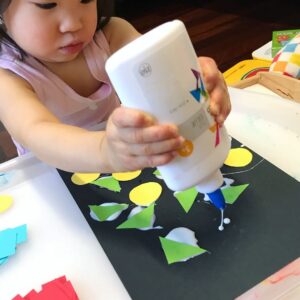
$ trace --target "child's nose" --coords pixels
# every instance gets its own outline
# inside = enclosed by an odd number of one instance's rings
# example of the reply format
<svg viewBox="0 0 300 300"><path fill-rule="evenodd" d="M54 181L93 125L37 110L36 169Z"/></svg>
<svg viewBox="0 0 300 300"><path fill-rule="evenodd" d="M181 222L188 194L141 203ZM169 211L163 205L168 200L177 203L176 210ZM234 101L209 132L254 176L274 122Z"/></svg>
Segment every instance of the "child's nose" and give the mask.
<svg viewBox="0 0 300 300"><path fill-rule="evenodd" d="M82 20L80 16L72 14L68 14L70 15L65 15L63 19L60 24L60 30L62 33L69 32L75 32L81 29L82 27Z"/></svg>

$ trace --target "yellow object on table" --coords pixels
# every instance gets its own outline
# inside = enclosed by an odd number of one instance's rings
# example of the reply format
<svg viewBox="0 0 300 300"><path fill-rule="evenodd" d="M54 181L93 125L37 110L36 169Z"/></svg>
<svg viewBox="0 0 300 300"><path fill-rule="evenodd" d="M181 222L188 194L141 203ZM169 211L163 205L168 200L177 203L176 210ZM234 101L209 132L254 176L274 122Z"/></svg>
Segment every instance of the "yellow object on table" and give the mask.
<svg viewBox="0 0 300 300"><path fill-rule="evenodd" d="M271 64L272 63L265 60L251 59L249 60L245 60L238 63L223 73L226 83L229 85L235 84L241 80L251 77L255 75L259 72L268 72Z"/></svg>

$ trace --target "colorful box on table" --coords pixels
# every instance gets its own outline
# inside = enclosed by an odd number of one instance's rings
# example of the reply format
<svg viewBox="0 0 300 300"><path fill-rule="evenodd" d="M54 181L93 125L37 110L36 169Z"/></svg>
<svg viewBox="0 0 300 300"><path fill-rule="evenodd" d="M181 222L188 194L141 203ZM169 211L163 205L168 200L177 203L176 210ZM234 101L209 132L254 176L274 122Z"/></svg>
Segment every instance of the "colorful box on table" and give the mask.
<svg viewBox="0 0 300 300"><path fill-rule="evenodd" d="M272 57L276 57L274 56L292 39L298 34L300 33L300 29L296 29L292 30L287 30L277 31L273 31L272 36Z"/></svg>

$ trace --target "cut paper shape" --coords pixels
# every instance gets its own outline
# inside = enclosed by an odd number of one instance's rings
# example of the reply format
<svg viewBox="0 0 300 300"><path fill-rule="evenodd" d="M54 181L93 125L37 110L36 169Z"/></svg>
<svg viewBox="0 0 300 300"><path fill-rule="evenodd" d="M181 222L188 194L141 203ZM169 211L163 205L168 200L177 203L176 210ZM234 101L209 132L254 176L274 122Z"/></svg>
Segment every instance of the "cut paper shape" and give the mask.
<svg viewBox="0 0 300 300"><path fill-rule="evenodd" d="M157 168L153 173L154 176L156 176L156 178L161 179L163 179L159 170Z"/></svg>
<svg viewBox="0 0 300 300"><path fill-rule="evenodd" d="M98 179L95 181L91 182L91 184L96 185L102 188L105 188L111 191L118 192L122 191L121 190L121 187L118 181L119 180L117 180L111 176L106 176L108 177L102 177Z"/></svg>
<svg viewBox="0 0 300 300"><path fill-rule="evenodd" d="M122 212L128 208L128 204L108 203L104 203L100 205L90 205L89 207L91 210L91 217L95 219L92 214L94 214L96 218L97 221L112 221L119 217L119 216Z"/></svg>
<svg viewBox="0 0 300 300"><path fill-rule="evenodd" d="M129 195L129 199L134 203L137 205L143 206L147 206L156 201L157 201L160 196L162 191L162 187L159 183L155 182L148 182L137 186L130 191Z"/></svg>
<svg viewBox="0 0 300 300"><path fill-rule="evenodd" d="M100 175L100 173L74 173L71 178L71 180L74 184L79 185L84 185L92 182L96 180Z"/></svg>
<svg viewBox="0 0 300 300"><path fill-rule="evenodd" d="M182 191L180 191L174 192L174 195L181 205L186 213L188 213L192 206L196 198L198 193L195 187L192 187L192 188Z"/></svg>
<svg viewBox="0 0 300 300"><path fill-rule="evenodd" d="M11 206L13 202L13 200L12 196L8 195L0 195L0 213L1 213L9 209Z"/></svg>
<svg viewBox="0 0 300 300"><path fill-rule="evenodd" d="M154 203L148 207L135 214L133 211L133 216L129 215L129 218L124 222L117 227L117 229L137 229L148 228L154 225L152 223L153 222L154 210Z"/></svg>
<svg viewBox="0 0 300 300"><path fill-rule="evenodd" d="M14 228L10 228L0 231L0 265L6 262L10 256L14 255L16 252L16 246L21 243L25 242L27 239L27 227L25 224Z"/></svg>
<svg viewBox="0 0 300 300"><path fill-rule="evenodd" d="M141 170L137 170L137 171L128 172L116 173L112 173L112 177L119 181L128 181L132 180L136 178L141 174Z"/></svg>
<svg viewBox="0 0 300 300"><path fill-rule="evenodd" d="M23 297L19 295L15 296L12 300L48 300L52 299L59 300L79 300L79 299L70 281L65 278L67 277L63 276L42 285L42 288L40 292L36 292L35 290L30 291L27 295Z"/></svg>
<svg viewBox="0 0 300 300"><path fill-rule="evenodd" d="M231 204L235 203L235 202L239 197L244 190L250 185L248 184L242 184L244 185L233 186L222 189L222 192L224 196L225 200L227 204Z"/></svg>
<svg viewBox="0 0 300 300"><path fill-rule="evenodd" d="M161 244L167 260L168 264L171 264L177 262L184 262L192 258L207 252L207 250L200 248L197 244L197 239L195 238L195 234L192 230L183 227L179 227L174 229L165 237L159 237Z"/></svg>
<svg viewBox="0 0 300 300"><path fill-rule="evenodd" d="M0 173L0 186L7 184L8 182L6 175L6 173Z"/></svg>
<svg viewBox="0 0 300 300"><path fill-rule="evenodd" d="M228 166L235 167L244 167L251 163L252 159L253 159L253 155L248 149L244 148L234 148L230 149L228 156L225 161L224 164Z"/></svg>

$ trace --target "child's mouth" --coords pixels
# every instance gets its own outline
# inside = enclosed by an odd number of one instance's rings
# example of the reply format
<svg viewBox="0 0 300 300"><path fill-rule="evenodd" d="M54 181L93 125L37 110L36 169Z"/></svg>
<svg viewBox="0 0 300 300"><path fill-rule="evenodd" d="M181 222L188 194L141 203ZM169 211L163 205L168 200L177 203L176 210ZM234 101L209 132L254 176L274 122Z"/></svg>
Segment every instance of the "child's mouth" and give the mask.
<svg viewBox="0 0 300 300"><path fill-rule="evenodd" d="M73 43L75 44L70 44L60 48L61 51L62 49L62 52L72 54L79 52L80 52L83 47L83 43Z"/></svg>

